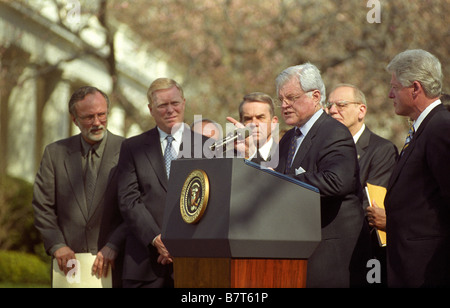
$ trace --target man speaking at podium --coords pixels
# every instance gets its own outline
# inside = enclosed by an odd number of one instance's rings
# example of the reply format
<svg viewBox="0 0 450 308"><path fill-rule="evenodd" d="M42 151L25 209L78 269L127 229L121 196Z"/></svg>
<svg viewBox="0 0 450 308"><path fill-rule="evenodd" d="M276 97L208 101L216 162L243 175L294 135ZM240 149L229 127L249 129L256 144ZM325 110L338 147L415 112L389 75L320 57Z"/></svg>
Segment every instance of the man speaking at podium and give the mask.
<svg viewBox="0 0 450 308"><path fill-rule="evenodd" d="M318 69L310 63L286 68L276 79L277 92L281 107L281 113L285 123L294 127L286 133L280 141L280 159L276 171L284 173L319 189L321 197L321 207L322 241L308 261L307 280L306 287L359 287L365 284L366 263L370 256L370 245L369 230L365 222L362 204L362 190L359 179L359 170L355 146L348 128L323 112L322 105L326 97L325 88Z"/></svg>

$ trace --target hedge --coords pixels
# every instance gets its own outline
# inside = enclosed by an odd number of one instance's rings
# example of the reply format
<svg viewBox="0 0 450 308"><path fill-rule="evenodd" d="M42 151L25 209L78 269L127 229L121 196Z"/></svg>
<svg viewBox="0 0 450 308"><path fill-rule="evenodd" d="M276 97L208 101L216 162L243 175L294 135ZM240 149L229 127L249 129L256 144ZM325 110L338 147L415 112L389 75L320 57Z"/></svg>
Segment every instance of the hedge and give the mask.
<svg viewBox="0 0 450 308"><path fill-rule="evenodd" d="M50 264L45 263L38 257L32 254L14 251L10 251L0 250L0 282L21 283L35 283L50 284Z"/></svg>
<svg viewBox="0 0 450 308"><path fill-rule="evenodd" d="M34 226L34 215L32 207L33 185L21 179L5 175L0 175L0 250L21 251L39 255L44 258L42 241L38 232Z"/></svg>

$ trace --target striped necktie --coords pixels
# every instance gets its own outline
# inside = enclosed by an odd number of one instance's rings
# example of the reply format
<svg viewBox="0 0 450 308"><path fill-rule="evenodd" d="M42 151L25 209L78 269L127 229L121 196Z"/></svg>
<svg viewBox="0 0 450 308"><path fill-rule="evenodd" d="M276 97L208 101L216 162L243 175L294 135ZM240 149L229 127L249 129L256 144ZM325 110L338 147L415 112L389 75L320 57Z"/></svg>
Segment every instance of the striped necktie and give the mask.
<svg viewBox="0 0 450 308"><path fill-rule="evenodd" d="M405 143L401 151L400 157L401 156L402 156L404 152L409 145L412 139L415 132L414 125L411 125L410 129L406 138Z"/></svg>
<svg viewBox="0 0 450 308"><path fill-rule="evenodd" d="M302 134L300 130L301 129L295 128L294 133L291 139L288 156L286 164L285 173L288 173L288 171L290 168L292 164L297 147L297 141L298 139Z"/></svg>
<svg viewBox="0 0 450 308"><path fill-rule="evenodd" d="M167 143L164 153L164 158L167 176L168 180L169 179L171 163L172 160L176 158L175 156L175 152L172 146L172 143L174 139L173 136L169 135L166 137Z"/></svg>
<svg viewBox="0 0 450 308"><path fill-rule="evenodd" d="M91 147L87 155L85 171L85 187L86 201L88 208L91 206L94 194L97 176L97 171L94 162L95 148Z"/></svg>

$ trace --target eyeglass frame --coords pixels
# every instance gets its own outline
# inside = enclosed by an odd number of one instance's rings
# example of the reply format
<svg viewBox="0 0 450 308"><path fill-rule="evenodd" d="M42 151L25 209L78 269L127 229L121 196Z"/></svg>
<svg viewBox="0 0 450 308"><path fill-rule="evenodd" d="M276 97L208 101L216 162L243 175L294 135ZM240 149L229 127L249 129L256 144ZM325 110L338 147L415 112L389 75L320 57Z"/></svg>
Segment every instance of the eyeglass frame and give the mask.
<svg viewBox="0 0 450 308"><path fill-rule="evenodd" d="M313 90L310 90L305 92L302 94L290 97L291 98L287 97L283 99L277 98L276 100L277 104L276 105L281 108L284 102L289 106L287 107L292 107L296 102L296 101L304 95L305 95L311 92L316 91L316 89ZM290 103L287 102L289 101Z"/></svg>
<svg viewBox="0 0 450 308"><path fill-rule="evenodd" d="M336 105L336 107L338 110L342 110L346 107L351 104L363 104L362 102L348 101L343 100L343 101L334 102L330 102L328 101L324 104L324 108L329 109L331 109L333 105Z"/></svg>
<svg viewBox="0 0 450 308"><path fill-rule="evenodd" d="M89 125L94 123L96 117L98 118L100 122L104 122L107 120L108 112L101 112L103 113L92 114L85 116L78 116L77 114L77 118L85 124Z"/></svg>

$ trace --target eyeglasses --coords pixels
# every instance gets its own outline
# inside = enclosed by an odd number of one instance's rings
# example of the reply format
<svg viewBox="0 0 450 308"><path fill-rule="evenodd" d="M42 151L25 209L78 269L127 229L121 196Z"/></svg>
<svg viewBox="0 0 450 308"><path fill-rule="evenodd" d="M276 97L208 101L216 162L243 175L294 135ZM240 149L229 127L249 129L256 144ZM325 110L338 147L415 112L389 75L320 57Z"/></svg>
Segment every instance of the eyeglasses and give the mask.
<svg viewBox="0 0 450 308"><path fill-rule="evenodd" d="M285 104L289 106L287 107L290 107L300 98L304 95L310 92L315 91L313 90L306 92L302 94L293 96L289 96L284 98L278 98L277 100L277 104L280 108L281 107L283 103L287 103Z"/></svg>
<svg viewBox="0 0 450 308"><path fill-rule="evenodd" d="M328 109L331 109L333 105L336 105L336 108L339 110L341 110L345 108L350 104L363 104L360 102L342 101L336 102L331 102L327 101L329 102L325 103L324 107Z"/></svg>
<svg viewBox="0 0 450 308"><path fill-rule="evenodd" d="M95 122L95 117L97 117L98 118L100 122L102 122L106 121L107 117L107 113L99 113L97 114L93 114L85 116L78 116L78 119L84 123L87 124L91 124Z"/></svg>

